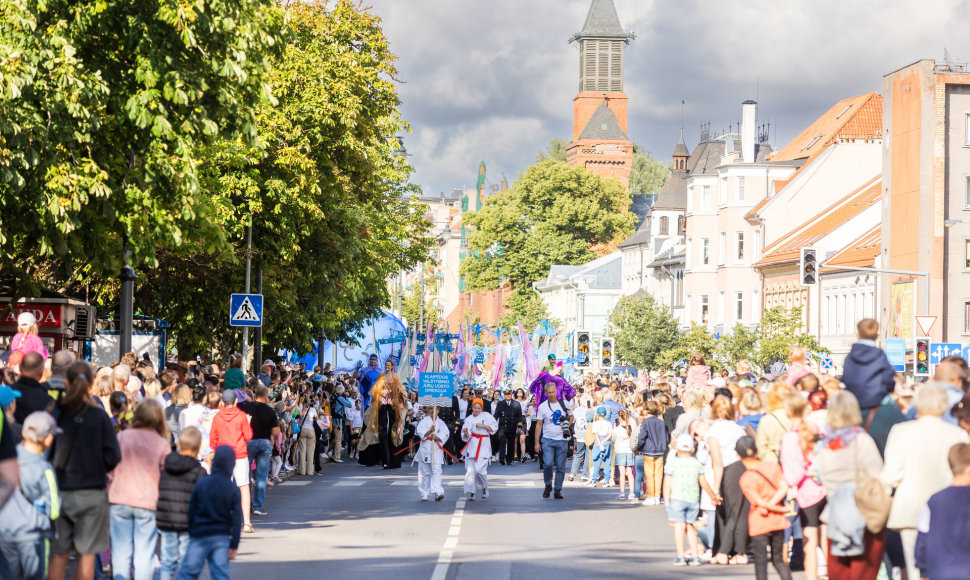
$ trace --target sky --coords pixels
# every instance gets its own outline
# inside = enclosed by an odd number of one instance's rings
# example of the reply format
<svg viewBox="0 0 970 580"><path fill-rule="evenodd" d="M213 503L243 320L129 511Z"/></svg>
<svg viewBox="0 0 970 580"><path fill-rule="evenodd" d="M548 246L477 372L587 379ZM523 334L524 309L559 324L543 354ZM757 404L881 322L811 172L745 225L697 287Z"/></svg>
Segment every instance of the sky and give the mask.
<svg viewBox="0 0 970 580"><path fill-rule="evenodd" d="M680 134L682 99L685 140L691 149L699 142L700 124L709 122L712 131L720 132L739 121L742 101L759 100L758 124L771 123L770 143L778 149L839 100L882 88L882 76L924 58L943 61L945 48L952 62L970 63L970 0L750 0L730 2L719 0L614 0L623 27L637 36L625 50L625 92L629 98L629 137L656 157L668 161ZM572 137L572 100L578 90L578 48L567 40L582 28L591 0L363 0L363 5L383 19L383 28L398 59L402 113L413 131L403 137L415 171L413 179L428 196L475 184L479 162L486 161L488 183L498 184L505 175L511 183L554 138Z"/></svg>

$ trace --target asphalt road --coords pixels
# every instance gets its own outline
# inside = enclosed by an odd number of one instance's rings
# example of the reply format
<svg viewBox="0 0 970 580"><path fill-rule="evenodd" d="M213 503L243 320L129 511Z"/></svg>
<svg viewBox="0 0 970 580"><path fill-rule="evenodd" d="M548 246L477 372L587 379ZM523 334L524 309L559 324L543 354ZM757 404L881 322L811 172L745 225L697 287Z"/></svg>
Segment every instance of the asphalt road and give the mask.
<svg viewBox="0 0 970 580"><path fill-rule="evenodd" d="M536 463L507 466L493 464L490 469L490 497L484 501L462 501L463 465L444 466L445 499L440 502L420 502L416 484L416 467L407 466L397 471L348 463L326 465L322 476L294 478L268 492L265 517L254 517L255 534L244 534L238 558L231 565L232 578L242 580L309 578L371 579L381 577L432 580L494 579L555 580L579 578L751 578L754 574L752 566L711 566L675 568L673 541L663 506L644 506L616 500L617 488L589 489L578 482L565 484L563 500L541 499L542 479Z"/></svg>

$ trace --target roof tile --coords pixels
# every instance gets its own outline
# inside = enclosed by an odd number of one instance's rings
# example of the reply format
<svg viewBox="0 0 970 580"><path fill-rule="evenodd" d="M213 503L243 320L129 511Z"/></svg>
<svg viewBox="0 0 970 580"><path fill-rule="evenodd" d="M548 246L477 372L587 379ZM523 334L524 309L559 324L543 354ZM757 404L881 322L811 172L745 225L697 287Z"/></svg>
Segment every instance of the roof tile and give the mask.
<svg viewBox="0 0 970 580"><path fill-rule="evenodd" d="M872 92L843 100L836 104L784 147L771 156L770 161L782 161L813 157L837 139L882 139L882 112L883 96L877 92Z"/></svg>

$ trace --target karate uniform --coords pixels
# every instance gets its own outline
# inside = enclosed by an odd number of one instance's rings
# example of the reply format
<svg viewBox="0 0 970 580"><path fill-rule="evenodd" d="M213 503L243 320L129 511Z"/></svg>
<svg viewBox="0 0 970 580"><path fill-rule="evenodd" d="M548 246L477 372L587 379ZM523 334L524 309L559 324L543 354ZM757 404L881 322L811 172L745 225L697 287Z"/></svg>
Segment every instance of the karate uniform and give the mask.
<svg viewBox="0 0 970 580"><path fill-rule="evenodd" d="M433 427L435 436L443 442L447 441L450 433L446 423L439 418L433 420L431 416L425 416L418 424L415 430L415 435L422 438L418 451L415 456L415 461L419 463L418 472L418 481L419 489L422 499L426 499L432 494L436 496L444 494L442 483L442 467L444 460L444 453L438 442L432 439L425 438L425 434Z"/></svg>
<svg viewBox="0 0 970 580"><path fill-rule="evenodd" d="M465 418L461 431L462 440L468 441L462 452L466 469L466 473L464 485L464 492L474 494L476 490L476 484L481 487L487 489L488 485L487 478L487 469L492 456L492 450L489 431L483 428L477 427L478 424L484 424L491 428L493 432L497 430L498 424L494 417L489 413L484 411L476 417L472 414ZM464 433L467 428L468 436Z"/></svg>

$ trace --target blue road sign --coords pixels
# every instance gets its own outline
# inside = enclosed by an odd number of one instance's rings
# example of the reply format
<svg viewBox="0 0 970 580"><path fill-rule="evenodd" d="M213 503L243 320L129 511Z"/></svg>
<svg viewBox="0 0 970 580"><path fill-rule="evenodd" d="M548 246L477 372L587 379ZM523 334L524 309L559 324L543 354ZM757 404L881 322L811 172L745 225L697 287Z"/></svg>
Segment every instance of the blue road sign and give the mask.
<svg viewBox="0 0 970 580"><path fill-rule="evenodd" d="M901 372L905 371L906 365L906 340L902 338L888 338L885 342L885 350L888 361L893 366L896 371Z"/></svg>
<svg viewBox="0 0 970 580"><path fill-rule="evenodd" d="M230 301L230 326L255 327L261 327L263 319L263 296L260 294L231 294Z"/></svg>
<svg viewBox="0 0 970 580"><path fill-rule="evenodd" d="M437 406L442 407L451 405L451 400L454 390L454 374L445 372L423 372L419 374L418 392L420 405Z"/></svg>
<svg viewBox="0 0 970 580"><path fill-rule="evenodd" d="M834 369L834 362L830 355L826 355L821 359L820 364L821 370L830 371Z"/></svg>
<svg viewBox="0 0 970 580"><path fill-rule="evenodd" d="M963 345L960 343L931 343L929 348L930 360L930 365L936 365L945 358L952 355L962 355L963 351Z"/></svg>

